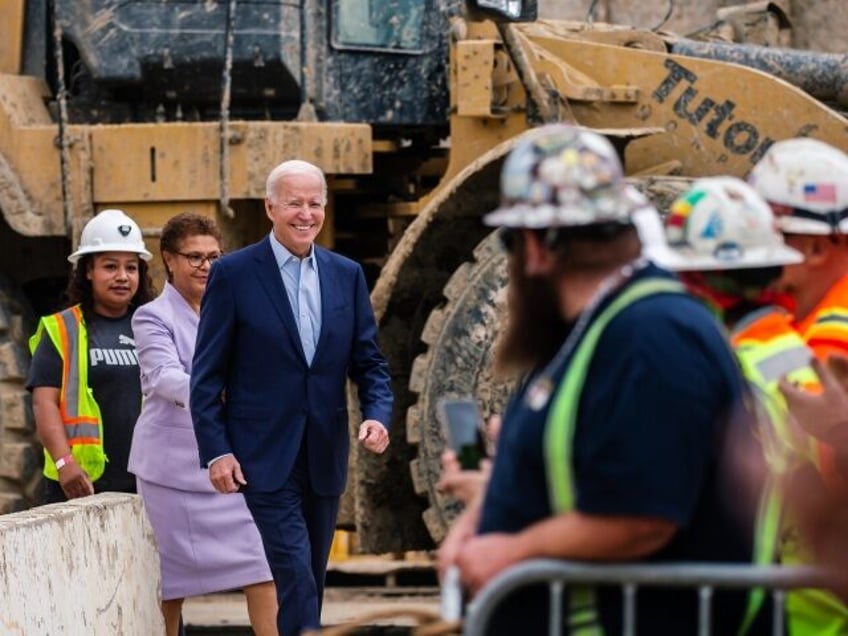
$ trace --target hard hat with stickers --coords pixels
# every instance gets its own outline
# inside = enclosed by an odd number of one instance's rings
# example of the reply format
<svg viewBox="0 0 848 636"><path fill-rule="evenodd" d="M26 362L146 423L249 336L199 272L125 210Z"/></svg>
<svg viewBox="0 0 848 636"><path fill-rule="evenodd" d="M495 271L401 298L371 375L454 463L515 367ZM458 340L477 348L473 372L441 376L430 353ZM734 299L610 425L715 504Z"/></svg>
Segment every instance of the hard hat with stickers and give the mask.
<svg viewBox="0 0 848 636"><path fill-rule="evenodd" d="M501 206L483 219L486 224L492 226L535 228L550 228L588 225L613 222L630 223L632 213L646 204L644 198L636 195L624 180L621 164L615 149L605 137L591 131L563 124L552 124L528 132L506 158L501 174Z"/></svg>
<svg viewBox="0 0 848 636"><path fill-rule="evenodd" d="M666 246L656 243L645 247L646 255L660 265L675 271L698 271L744 269L777 266L801 262L803 258L799 252L787 246L775 224L775 218L768 205L748 184L734 177L713 177L697 180L692 187L674 202L665 221Z"/></svg>

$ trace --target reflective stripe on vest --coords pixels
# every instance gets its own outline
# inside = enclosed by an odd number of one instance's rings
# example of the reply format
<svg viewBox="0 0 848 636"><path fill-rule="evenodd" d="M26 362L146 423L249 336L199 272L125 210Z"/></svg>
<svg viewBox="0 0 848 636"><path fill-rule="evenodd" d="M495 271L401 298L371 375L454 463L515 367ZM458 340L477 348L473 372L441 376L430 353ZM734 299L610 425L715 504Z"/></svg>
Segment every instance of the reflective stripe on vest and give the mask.
<svg viewBox="0 0 848 636"><path fill-rule="evenodd" d="M792 348L776 352L767 358L760 360L757 364L757 369L764 382L769 383L776 382L782 376L799 369L809 368L809 362L811 358L811 352L798 337L799 345Z"/></svg>
<svg viewBox="0 0 848 636"><path fill-rule="evenodd" d="M830 324L843 325L848 330L848 311L835 308L822 312L817 318L814 324Z"/></svg>
<svg viewBox="0 0 848 636"><path fill-rule="evenodd" d="M829 344L843 350L848 339L848 310L842 307L830 307L819 312L814 320L803 335L807 342L820 345Z"/></svg>
<svg viewBox="0 0 848 636"><path fill-rule="evenodd" d="M629 305L648 296L663 293L685 293L683 286L677 281L665 279L644 279L633 283L609 304L592 323L575 352L566 370L549 412L545 428L544 441L545 464L550 506L555 515L574 511L575 487L572 468L572 448L580 397L594 350L605 327L619 312ZM569 633L579 636L597 636L603 634L603 629L599 622L593 588L578 587L569 591L569 613L568 622L572 629Z"/></svg>
<svg viewBox="0 0 848 636"><path fill-rule="evenodd" d="M88 338L80 307L77 305L56 314L44 317L40 321L36 332L29 340L30 352L34 353L43 336L47 334L62 360L62 383L60 391L59 408L66 435L74 459L86 472L92 480L98 479L104 471L106 459L102 444L103 431L100 410L88 385ZM53 460L45 448L44 475L49 479L58 480L58 473Z"/></svg>

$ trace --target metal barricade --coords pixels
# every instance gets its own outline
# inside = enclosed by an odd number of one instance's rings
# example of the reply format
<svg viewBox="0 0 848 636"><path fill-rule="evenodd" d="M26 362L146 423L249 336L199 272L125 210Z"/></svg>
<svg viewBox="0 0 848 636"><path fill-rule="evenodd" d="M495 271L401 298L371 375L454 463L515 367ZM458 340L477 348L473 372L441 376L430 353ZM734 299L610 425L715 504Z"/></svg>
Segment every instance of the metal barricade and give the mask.
<svg viewBox="0 0 848 636"><path fill-rule="evenodd" d="M622 589L622 620L624 636L636 636L637 607L636 599L638 587L688 587L698 591L698 636L708 636L711 632L711 615L712 593L715 588L764 588L773 591L773 633L777 636L784 635L784 610L785 592L789 589L826 587L830 579L823 571L810 567L754 566L739 564L672 563L664 564L597 564L547 559L539 559L525 562L508 569L487 585L467 606L463 634L467 636L484 636L493 612L501 601L517 589L534 584L546 583L549 587L550 601L549 636L563 636L563 592L568 585L620 585Z"/></svg>

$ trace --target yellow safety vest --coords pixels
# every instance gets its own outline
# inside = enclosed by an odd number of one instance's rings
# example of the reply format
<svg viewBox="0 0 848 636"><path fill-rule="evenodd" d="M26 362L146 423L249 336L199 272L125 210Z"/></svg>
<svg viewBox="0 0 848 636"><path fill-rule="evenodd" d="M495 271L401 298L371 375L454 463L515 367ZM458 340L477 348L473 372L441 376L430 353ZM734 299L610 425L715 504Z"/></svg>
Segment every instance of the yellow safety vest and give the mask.
<svg viewBox="0 0 848 636"><path fill-rule="evenodd" d="M809 364L814 354L792 327L789 316L775 307L756 313L737 327L731 335L731 340L744 375L758 398L758 406L765 410L765 417L759 417L758 427L765 457L775 479L802 464L809 463L819 467L814 441L808 436L794 432L790 425L787 405L778 387L778 381L782 376L803 386L819 386L819 380ZM806 589L788 592L786 608L790 636L835 636L848 633L848 609L833 594L821 590ZM791 519L780 520L780 494L773 482L761 503L756 550L760 562L770 562L777 550L784 565L808 564L813 560L804 546L798 544L795 525ZM778 546L778 537L781 533L785 537Z"/></svg>
<svg viewBox="0 0 848 636"><path fill-rule="evenodd" d="M103 474L107 459L103 449L103 424L99 407L88 384L88 343L87 332L80 306L76 305L61 312L41 318L35 334L29 340L30 353L34 353L44 334L47 334L60 356L63 364L59 409L74 460L85 470L91 480L95 481ZM53 460L45 448L44 476L58 482L58 473Z"/></svg>
<svg viewBox="0 0 848 636"><path fill-rule="evenodd" d="M787 405L778 387L778 380L784 376L790 381L806 387L820 387L819 380L809 364L814 354L792 327L788 314L777 308L770 307L754 313L734 328L731 334L731 342L744 376L758 398L758 404L769 415L758 422L764 452L770 468L775 473L782 474L800 462L816 462L815 446L812 438L804 434L794 433L790 426Z"/></svg>

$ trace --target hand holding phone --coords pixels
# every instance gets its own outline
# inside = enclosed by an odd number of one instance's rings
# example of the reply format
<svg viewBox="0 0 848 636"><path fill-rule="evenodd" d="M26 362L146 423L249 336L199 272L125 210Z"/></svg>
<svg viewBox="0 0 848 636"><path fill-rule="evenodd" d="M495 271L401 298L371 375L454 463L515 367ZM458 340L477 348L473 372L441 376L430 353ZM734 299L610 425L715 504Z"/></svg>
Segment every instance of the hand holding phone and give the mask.
<svg viewBox="0 0 848 636"><path fill-rule="evenodd" d="M483 419L477 404L472 398L444 398L439 401L438 412L444 428L449 445L457 455L462 470L477 470L482 459L486 457L485 444L483 434Z"/></svg>

